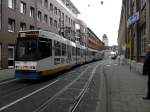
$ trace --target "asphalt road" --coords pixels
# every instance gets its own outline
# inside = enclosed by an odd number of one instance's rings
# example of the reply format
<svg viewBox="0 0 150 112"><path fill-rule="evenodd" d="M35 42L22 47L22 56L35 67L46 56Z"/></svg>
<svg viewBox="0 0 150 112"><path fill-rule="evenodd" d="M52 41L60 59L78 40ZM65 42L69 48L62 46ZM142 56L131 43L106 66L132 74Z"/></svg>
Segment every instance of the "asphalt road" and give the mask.
<svg viewBox="0 0 150 112"><path fill-rule="evenodd" d="M1 84L0 87L0 112L96 112L97 110L97 106L99 102L99 97L101 85L101 74L100 74L102 67L102 61L98 61L75 68L68 72L62 74L56 77L48 78L48 80L44 80L36 82L28 81L26 80L22 81L16 80Z"/></svg>

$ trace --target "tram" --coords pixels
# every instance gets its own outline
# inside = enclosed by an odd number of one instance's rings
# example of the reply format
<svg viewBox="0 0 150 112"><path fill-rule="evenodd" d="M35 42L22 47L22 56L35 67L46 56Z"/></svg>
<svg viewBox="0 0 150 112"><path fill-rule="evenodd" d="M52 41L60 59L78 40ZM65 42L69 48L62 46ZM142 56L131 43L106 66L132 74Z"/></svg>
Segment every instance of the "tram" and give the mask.
<svg viewBox="0 0 150 112"><path fill-rule="evenodd" d="M23 31L19 32L16 43L15 63L15 77L19 79L29 79L36 80L48 75L50 75L72 67L81 64L95 60L101 59L102 58L102 54L100 51L89 48L73 42L61 36L51 32L40 30L31 30L29 31Z"/></svg>

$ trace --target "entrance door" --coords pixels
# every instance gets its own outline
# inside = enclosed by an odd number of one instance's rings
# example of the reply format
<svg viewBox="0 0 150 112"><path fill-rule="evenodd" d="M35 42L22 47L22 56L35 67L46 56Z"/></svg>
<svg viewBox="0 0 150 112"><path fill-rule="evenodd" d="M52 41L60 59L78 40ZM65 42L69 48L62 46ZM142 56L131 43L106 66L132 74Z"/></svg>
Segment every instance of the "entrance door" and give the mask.
<svg viewBox="0 0 150 112"><path fill-rule="evenodd" d="M14 66L14 46L8 46L8 68L13 68Z"/></svg>

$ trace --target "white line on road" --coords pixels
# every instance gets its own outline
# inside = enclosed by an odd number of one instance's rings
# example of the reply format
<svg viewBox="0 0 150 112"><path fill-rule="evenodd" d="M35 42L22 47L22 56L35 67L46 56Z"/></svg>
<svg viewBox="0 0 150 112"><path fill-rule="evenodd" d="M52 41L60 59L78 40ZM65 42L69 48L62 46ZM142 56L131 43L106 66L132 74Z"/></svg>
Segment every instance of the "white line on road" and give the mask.
<svg viewBox="0 0 150 112"><path fill-rule="evenodd" d="M14 79L6 81L0 83L0 86L4 84L6 84L17 80L18 79Z"/></svg>
<svg viewBox="0 0 150 112"><path fill-rule="evenodd" d="M7 105L4 106L0 108L0 111L2 111L15 104L33 95L43 90L44 89L48 88L50 86L58 81L59 80L57 80L53 82L35 91L34 91L31 93L21 98L17 99L17 100L12 102Z"/></svg>

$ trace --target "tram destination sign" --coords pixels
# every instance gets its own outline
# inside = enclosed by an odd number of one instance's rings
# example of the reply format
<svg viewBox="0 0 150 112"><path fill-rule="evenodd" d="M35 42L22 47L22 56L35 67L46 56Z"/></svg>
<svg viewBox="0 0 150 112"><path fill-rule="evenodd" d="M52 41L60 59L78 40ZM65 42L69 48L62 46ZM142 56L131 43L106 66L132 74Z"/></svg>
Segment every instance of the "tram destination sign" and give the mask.
<svg viewBox="0 0 150 112"><path fill-rule="evenodd" d="M38 32L36 31L33 31L29 32L20 32L20 36L21 38L30 37L38 37Z"/></svg>

